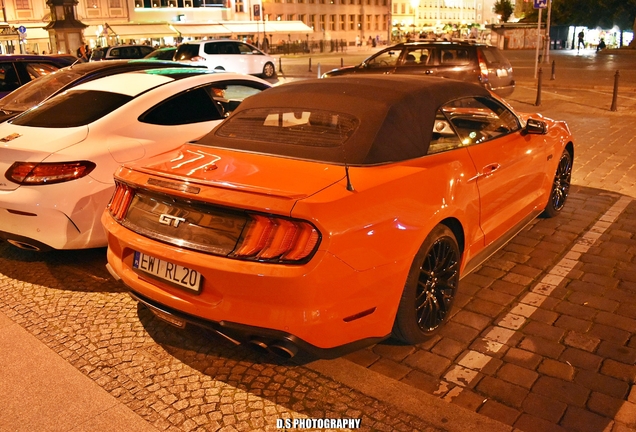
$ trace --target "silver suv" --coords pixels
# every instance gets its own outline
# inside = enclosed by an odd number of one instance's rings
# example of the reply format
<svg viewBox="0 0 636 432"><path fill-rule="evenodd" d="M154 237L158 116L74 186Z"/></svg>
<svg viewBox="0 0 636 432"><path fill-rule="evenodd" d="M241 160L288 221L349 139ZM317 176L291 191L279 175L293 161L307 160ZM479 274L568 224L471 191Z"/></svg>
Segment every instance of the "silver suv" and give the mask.
<svg viewBox="0 0 636 432"><path fill-rule="evenodd" d="M351 74L410 74L442 77L478 83L497 94L504 97L511 95L515 87L515 83L512 66L500 50L493 46L467 41L419 41L398 44L387 48L369 57L359 65L335 69L324 74L322 78Z"/></svg>

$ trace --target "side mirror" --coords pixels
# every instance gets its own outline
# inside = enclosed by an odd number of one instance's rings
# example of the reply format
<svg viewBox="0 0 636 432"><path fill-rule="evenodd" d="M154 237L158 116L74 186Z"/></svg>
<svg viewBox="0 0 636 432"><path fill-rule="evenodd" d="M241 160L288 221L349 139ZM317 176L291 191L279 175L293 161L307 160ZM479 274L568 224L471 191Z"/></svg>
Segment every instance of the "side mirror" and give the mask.
<svg viewBox="0 0 636 432"><path fill-rule="evenodd" d="M524 133L529 134L538 134L542 135L547 133L547 126L545 122L535 119L529 118L524 129Z"/></svg>

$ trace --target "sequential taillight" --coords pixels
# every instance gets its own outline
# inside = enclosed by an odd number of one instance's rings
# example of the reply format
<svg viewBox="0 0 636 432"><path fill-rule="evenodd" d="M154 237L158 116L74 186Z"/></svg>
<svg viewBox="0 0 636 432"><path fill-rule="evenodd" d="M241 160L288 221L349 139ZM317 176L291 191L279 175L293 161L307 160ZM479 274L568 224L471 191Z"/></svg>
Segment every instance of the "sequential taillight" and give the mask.
<svg viewBox="0 0 636 432"><path fill-rule="evenodd" d="M320 238L318 231L309 223L297 220L292 220L269 216L250 214L250 219L246 228L246 234L240 239L238 248L230 255L237 258L250 259L262 261L291 261L301 261L310 256L315 250Z"/></svg>
<svg viewBox="0 0 636 432"><path fill-rule="evenodd" d="M126 213L134 195L134 190L130 187L122 183L116 183L116 188L110 203L109 202L108 209L110 213L117 221L122 221Z"/></svg>
<svg viewBox="0 0 636 432"><path fill-rule="evenodd" d="M88 161L74 161L72 162L41 163L29 162L16 162L11 165L5 174L6 179L21 185L42 185L60 183L70 181L84 177L96 168L95 163Z"/></svg>

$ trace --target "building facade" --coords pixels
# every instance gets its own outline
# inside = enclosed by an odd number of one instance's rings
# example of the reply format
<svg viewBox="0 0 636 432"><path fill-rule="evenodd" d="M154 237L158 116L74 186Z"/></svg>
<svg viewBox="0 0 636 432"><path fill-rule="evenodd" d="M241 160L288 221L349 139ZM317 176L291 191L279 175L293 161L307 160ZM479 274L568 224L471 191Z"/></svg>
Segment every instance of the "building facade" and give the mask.
<svg viewBox="0 0 636 432"><path fill-rule="evenodd" d="M172 45L184 40L202 38L229 37L255 41L268 38L270 44L293 42L339 41L348 46L377 42L384 43L410 32L433 31L440 33L444 26L452 25L487 24L495 22L496 17L492 11L493 0L77 0L76 18L88 26L84 32L85 42L92 46L123 43L148 43L154 45ZM48 33L43 29L50 20L50 12L45 0L4 0L4 23L0 23L0 52L50 52L51 46Z"/></svg>

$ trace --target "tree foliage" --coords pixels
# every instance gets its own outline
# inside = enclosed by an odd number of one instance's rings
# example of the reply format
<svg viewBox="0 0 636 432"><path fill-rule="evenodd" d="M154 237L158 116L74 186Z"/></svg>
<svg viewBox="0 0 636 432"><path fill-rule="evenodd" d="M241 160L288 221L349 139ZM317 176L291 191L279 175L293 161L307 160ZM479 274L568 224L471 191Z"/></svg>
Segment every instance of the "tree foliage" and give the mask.
<svg viewBox="0 0 636 432"><path fill-rule="evenodd" d="M636 18L636 0L552 0L552 23L557 24L583 26L591 28L601 27L607 29L617 26L622 30L633 29ZM536 19L537 12L535 10L527 16L528 20Z"/></svg>
<svg viewBox="0 0 636 432"><path fill-rule="evenodd" d="M494 5L493 10L496 14L500 15L503 22L508 22L513 12L513 8L512 4L510 0L497 0Z"/></svg>

